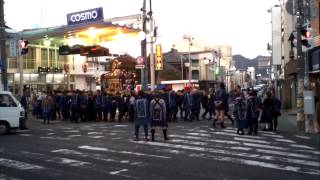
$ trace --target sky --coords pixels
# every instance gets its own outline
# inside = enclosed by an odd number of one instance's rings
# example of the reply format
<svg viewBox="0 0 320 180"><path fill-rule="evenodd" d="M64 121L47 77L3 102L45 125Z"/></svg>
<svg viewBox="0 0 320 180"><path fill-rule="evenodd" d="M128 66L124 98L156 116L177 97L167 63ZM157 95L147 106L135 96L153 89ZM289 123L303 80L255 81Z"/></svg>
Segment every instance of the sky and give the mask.
<svg viewBox="0 0 320 180"><path fill-rule="evenodd" d="M159 29L159 34L158 43L162 44L164 52L169 50L175 43L182 40L185 34L192 36L195 39L204 40L207 45L231 45L233 54L240 54L249 58L253 58L259 55L269 55L266 49L267 43L271 41L271 14L266 11L278 2L277 0L177 0L152 0L152 6L154 14L154 18ZM144 0L30 0L26 1L22 0L5 0L5 20L8 26L16 30L29 29L37 25L43 27L49 27L63 25L67 24L66 14L98 7L103 7L104 14L104 18L109 18L137 14L141 12L140 10Z"/></svg>

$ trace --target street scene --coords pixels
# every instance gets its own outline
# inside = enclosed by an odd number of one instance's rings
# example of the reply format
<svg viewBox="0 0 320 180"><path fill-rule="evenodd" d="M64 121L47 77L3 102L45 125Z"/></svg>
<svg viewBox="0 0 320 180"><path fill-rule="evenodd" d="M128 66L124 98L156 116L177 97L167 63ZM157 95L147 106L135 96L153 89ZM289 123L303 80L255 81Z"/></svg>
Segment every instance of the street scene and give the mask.
<svg viewBox="0 0 320 180"><path fill-rule="evenodd" d="M179 122L170 124L168 142L163 139L162 133L156 132L156 141L134 141L133 128L132 123L90 123L72 124L59 121L49 125L42 125L40 121L32 120L31 129L1 138L1 155L0 159L1 173L0 179L109 179L234 179L277 179L282 178L293 179L319 179L320 155L319 147L305 136L296 136L283 132L276 133L272 132L260 132L259 136L237 135L235 128L228 123L226 129L212 129L210 121L200 121L196 123Z"/></svg>
<svg viewBox="0 0 320 180"><path fill-rule="evenodd" d="M177 1L131 0L106 1L102 0L27 0L0 0L0 180L47 179L111 179L198 180L205 179L228 180L284 179L297 180L320 180L320 0L223 0Z"/></svg>

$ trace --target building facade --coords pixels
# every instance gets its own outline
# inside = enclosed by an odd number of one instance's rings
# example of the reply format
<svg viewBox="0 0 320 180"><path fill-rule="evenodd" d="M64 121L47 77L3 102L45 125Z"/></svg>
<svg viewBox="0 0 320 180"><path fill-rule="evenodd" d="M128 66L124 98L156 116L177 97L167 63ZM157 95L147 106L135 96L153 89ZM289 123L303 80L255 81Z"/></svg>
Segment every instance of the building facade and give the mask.
<svg viewBox="0 0 320 180"><path fill-rule="evenodd" d="M57 26L55 27L41 28L26 30L16 33L14 39L7 40L7 52L8 56L7 60L8 86L12 92L17 93L21 83L23 87L35 91L51 91L54 89L65 89L96 90L100 81L100 75L107 72L106 65L120 54L113 54L113 47L111 42L117 41L121 38L123 40L127 39L129 41L139 35L140 30L125 26L121 26L113 23L107 19L103 19L103 14L97 14L98 19L92 19L89 21L81 22L77 21L73 18L74 22L70 23L73 17L77 16L79 13L67 14L68 21L68 25ZM28 53L22 56L19 46L19 39L28 40ZM103 13L101 8L87 11L97 11L97 13ZM69 52L65 54L61 52L62 47ZM15 47L12 46L12 41L16 42ZM19 62L23 62L22 66Z"/></svg>

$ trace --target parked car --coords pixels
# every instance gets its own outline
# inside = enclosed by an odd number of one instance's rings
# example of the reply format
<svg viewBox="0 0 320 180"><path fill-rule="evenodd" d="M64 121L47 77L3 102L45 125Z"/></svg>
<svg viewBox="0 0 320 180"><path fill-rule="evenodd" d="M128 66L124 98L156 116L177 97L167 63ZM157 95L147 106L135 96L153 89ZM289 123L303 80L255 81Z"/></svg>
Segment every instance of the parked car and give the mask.
<svg viewBox="0 0 320 180"><path fill-rule="evenodd" d="M21 105L19 101L10 93L12 92L4 91L0 91L0 134L6 134L10 132L12 130L20 128L22 124L25 120L24 113L24 109Z"/></svg>

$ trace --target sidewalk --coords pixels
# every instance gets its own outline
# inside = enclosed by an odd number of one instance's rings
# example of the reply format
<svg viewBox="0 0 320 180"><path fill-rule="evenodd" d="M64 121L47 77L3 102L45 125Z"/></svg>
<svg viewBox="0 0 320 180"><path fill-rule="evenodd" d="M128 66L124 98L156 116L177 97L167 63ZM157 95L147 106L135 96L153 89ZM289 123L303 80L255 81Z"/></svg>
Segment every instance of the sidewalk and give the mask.
<svg viewBox="0 0 320 180"><path fill-rule="evenodd" d="M278 119L278 126L280 131L289 133L293 135L304 136L308 137L320 145L320 134L312 133L306 133L300 129L299 128L297 122L297 115L295 111L293 110L289 110L287 111L282 111L282 117L281 115Z"/></svg>

